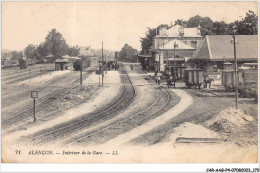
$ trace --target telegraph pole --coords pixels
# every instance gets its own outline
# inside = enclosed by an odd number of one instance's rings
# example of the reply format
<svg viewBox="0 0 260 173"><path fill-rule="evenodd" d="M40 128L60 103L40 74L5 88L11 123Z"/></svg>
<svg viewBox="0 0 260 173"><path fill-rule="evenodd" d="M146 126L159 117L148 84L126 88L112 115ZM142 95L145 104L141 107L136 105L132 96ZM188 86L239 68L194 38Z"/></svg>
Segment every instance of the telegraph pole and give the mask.
<svg viewBox="0 0 260 173"><path fill-rule="evenodd" d="M100 57L98 63L99 61L99 74L98 72L99 80L99 87L100 85L100 75L101 71L100 64L101 60L100 62Z"/></svg>
<svg viewBox="0 0 260 173"><path fill-rule="evenodd" d="M31 70L29 68L30 78L30 83L31 81Z"/></svg>
<svg viewBox="0 0 260 173"><path fill-rule="evenodd" d="M82 85L82 67L83 69L82 64L82 59L81 61L80 74L80 85Z"/></svg>
<svg viewBox="0 0 260 173"><path fill-rule="evenodd" d="M236 92L235 90L236 100L235 98L236 105L236 109L238 109L238 81L237 68L237 64L236 49L236 41L235 34L235 30L233 30L233 38L234 52L235 69L235 84Z"/></svg>
<svg viewBox="0 0 260 173"><path fill-rule="evenodd" d="M103 67L104 67L103 64L104 60L103 53L103 40L102 42L102 85L103 87L103 82L104 78L103 80L104 76L104 72Z"/></svg>
<svg viewBox="0 0 260 173"><path fill-rule="evenodd" d="M175 53L177 45L175 41L174 43L174 77L173 75L174 81L174 89L175 87L176 75L176 71L175 66L176 68L176 64L175 60L176 62L175 57L176 56Z"/></svg>

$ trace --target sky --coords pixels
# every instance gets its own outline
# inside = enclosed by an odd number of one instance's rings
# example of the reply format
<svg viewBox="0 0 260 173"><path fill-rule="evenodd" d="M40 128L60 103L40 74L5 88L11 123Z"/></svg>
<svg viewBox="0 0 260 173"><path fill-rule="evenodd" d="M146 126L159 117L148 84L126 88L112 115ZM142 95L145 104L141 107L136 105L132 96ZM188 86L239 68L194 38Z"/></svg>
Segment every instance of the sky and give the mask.
<svg viewBox="0 0 260 173"><path fill-rule="evenodd" d="M245 16L248 10L253 10L258 16L257 2L234 1L226 2L201 2L197 1L189 2L102 2L83 2L2 2L2 49L17 50L23 50L29 44L33 44L38 45L43 42L49 31L54 28L63 35L68 45L72 46L76 45L83 46L87 46L91 45L92 48L101 48L102 42L103 41L105 49L119 51L126 43L139 50L141 49L140 37L144 37L148 27L154 28L162 24L169 24L178 19L188 20L192 16L199 15L203 17L209 16L213 21L224 21L228 23L240 20Z"/></svg>

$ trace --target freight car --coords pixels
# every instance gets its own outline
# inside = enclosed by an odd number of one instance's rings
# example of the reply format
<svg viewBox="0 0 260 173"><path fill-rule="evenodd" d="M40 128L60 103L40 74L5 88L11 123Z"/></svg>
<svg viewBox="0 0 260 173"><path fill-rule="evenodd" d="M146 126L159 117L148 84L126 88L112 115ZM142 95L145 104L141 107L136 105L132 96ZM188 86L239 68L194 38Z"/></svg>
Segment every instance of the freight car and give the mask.
<svg viewBox="0 0 260 173"><path fill-rule="evenodd" d="M28 59L20 59L19 61L19 65L20 69L25 69L29 66L35 65L35 60L33 59L26 58Z"/></svg>
<svg viewBox="0 0 260 173"><path fill-rule="evenodd" d="M247 67L246 66L238 68L238 92L244 97L249 97L247 98L253 97L257 100L258 93L257 90L258 89L257 84L258 72L257 68L251 67Z"/></svg>
<svg viewBox="0 0 260 173"><path fill-rule="evenodd" d="M5 60L1 60L1 66L3 69L8 68L15 67L19 66L19 60L7 60L3 59Z"/></svg>
<svg viewBox="0 0 260 173"><path fill-rule="evenodd" d="M89 58L81 58L81 60L77 60L73 63L73 67L75 71L78 71L85 68L89 67L91 64L91 59Z"/></svg>
<svg viewBox="0 0 260 173"><path fill-rule="evenodd" d="M28 66L28 62L26 60L22 59L19 60L19 65L20 69L26 69Z"/></svg>
<svg viewBox="0 0 260 173"><path fill-rule="evenodd" d="M187 87L190 88L194 86L195 87L201 88L201 87L204 83L204 71L201 69L185 69L184 72L184 80Z"/></svg>
<svg viewBox="0 0 260 173"><path fill-rule="evenodd" d="M258 72L257 67L257 63L244 63L241 68L240 66L238 69L238 92L244 97L255 97L256 101L257 99L258 94L257 89L257 74ZM235 88L235 70L223 70L222 73L222 84L225 88L227 90L234 90ZM253 64L253 66L249 66L252 64Z"/></svg>

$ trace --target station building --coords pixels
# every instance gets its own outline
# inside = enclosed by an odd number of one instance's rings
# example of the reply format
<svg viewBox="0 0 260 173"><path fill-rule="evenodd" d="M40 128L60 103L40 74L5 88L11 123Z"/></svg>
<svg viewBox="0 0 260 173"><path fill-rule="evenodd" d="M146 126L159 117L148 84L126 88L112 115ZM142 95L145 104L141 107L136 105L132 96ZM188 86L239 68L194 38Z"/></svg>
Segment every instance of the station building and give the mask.
<svg viewBox="0 0 260 173"><path fill-rule="evenodd" d="M193 53L201 43L203 38L201 35L200 28L201 30L200 24L198 24L198 27L192 28L187 28L180 25L170 26L163 24L158 26L156 31L157 31L156 35L153 40L153 44L151 48L151 52L146 55L139 55L140 62L145 64L146 68L152 69L156 71L162 71L167 73L173 65L175 60L176 66L184 66L185 60L191 57Z"/></svg>
<svg viewBox="0 0 260 173"><path fill-rule="evenodd" d="M228 62L234 63L234 43L230 40L233 40L232 35L207 35L189 60L188 64L191 68L204 69L204 71L210 74L213 73L218 73L219 71L224 69L224 64ZM258 35L236 35L236 55L239 68L245 63L257 63L258 57Z"/></svg>

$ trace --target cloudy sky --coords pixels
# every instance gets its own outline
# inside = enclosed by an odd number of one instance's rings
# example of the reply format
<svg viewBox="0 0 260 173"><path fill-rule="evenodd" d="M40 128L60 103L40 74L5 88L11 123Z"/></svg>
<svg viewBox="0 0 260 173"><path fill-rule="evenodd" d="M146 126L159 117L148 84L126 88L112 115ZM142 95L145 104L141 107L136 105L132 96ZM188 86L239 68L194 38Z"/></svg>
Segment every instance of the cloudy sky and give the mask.
<svg viewBox="0 0 260 173"><path fill-rule="evenodd" d="M178 19L188 20L189 18L198 14L203 17L208 16L214 21L219 21L232 22L236 20L240 20L248 10L253 10L257 15L257 2L2 2L2 49L18 50L22 50L29 44L39 44L44 41L47 34L52 28L56 28L64 37L69 45L87 46L91 44L92 48L101 48L101 42L104 41L104 48L114 50L120 50L122 46L126 43L139 50L141 46L140 41L140 37L145 37L146 27L156 27L161 24L169 24Z"/></svg>

